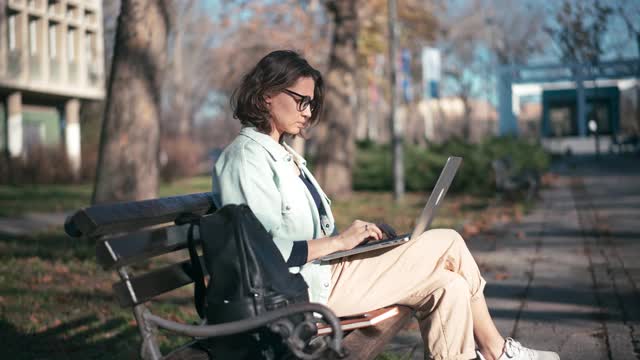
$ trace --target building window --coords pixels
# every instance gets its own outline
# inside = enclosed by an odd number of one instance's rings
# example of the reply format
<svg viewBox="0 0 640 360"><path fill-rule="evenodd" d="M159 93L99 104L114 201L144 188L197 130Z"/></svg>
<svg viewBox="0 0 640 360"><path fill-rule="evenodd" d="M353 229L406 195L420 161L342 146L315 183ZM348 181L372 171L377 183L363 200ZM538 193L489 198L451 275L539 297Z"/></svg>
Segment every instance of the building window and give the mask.
<svg viewBox="0 0 640 360"><path fill-rule="evenodd" d="M92 11L88 10L86 10L84 19L87 24L90 25L94 25L95 23L95 15Z"/></svg>
<svg viewBox="0 0 640 360"><path fill-rule="evenodd" d="M93 62L93 34L88 32L87 31L85 38L85 51L88 64L89 63Z"/></svg>
<svg viewBox="0 0 640 360"><path fill-rule="evenodd" d="M73 21L75 20L76 8L75 6L68 5L67 10L66 16L68 20Z"/></svg>
<svg viewBox="0 0 640 360"><path fill-rule="evenodd" d="M48 34L49 36L49 57L54 60L57 56L57 26L55 25L50 25Z"/></svg>
<svg viewBox="0 0 640 360"><path fill-rule="evenodd" d="M37 54L38 47L37 34L37 29L38 21L36 20L30 20L29 23L29 52L32 56L33 55Z"/></svg>
<svg viewBox="0 0 640 360"><path fill-rule="evenodd" d="M16 50L17 45L16 36L16 15L11 15L9 16L8 25L9 49L10 50Z"/></svg>
<svg viewBox="0 0 640 360"><path fill-rule="evenodd" d="M71 29L69 29L67 33L67 57L69 62L74 62L76 57L75 44L75 30Z"/></svg>

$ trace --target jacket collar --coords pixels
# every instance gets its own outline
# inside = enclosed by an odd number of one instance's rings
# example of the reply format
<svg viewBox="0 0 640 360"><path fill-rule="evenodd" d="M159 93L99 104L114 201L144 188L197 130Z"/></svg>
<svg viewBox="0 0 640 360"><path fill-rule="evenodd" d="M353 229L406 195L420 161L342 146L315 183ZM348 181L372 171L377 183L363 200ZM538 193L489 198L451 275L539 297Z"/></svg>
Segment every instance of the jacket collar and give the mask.
<svg viewBox="0 0 640 360"><path fill-rule="evenodd" d="M286 150L293 156L295 162L299 164L299 165L306 166L307 161L292 148L287 144L283 142L283 145Z"/></svg>
<svg viewBox="0 0 640 360"><path fill-rule="evenodd" d="M259 144L272 156L275 161L290 159L292 157L298 164L306 166L306 160L285 143L283 141L282 146L268 135L258 131L255 127L243 127L240 132L240 134L248 137Z"/></svg>

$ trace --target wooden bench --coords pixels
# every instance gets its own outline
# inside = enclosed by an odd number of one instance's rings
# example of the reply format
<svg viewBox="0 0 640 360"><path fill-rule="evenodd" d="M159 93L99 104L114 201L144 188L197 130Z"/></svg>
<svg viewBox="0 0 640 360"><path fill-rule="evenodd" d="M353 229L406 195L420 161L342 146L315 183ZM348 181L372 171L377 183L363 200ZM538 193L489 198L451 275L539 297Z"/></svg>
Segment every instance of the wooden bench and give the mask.
<svg viewBox="0 0 640 360"><path fill-rule="evenodd" d="M215 211L210 193L201 193L134 202L94 206L76 211L65 221L65 230L69 236L96 241L96 260L104 269L116 271L121 280L112 285L115 296L122 307L132 308L142 341L140 355L144 359L206 359L210 356L196 344L196 339L217 337L242 333L266 326L279 333L293 355L299 358L328 358L371 359L381 352L384 346L411 318L412 310L400 306L399 314L376 325L351 331L345 339L338 319L325 305L310 303L292 305L252 319L216 325L191 325L165 319L152 313L148 304L167 301L165 294L193 283L187 249L187 225L175 225L175 221L186 214L205 216ZM305 314L305 323L296 326L307 326L319 320L311 314L322 314L322 321L332 328L331 335L319 336L306 342L296 336L295 325L289 321L292 314ZM157 336L159 329L195 339L164 355L161 353ZM160 256L161 261L149 261ZM345 358L343 347L347 349Z"/></svg>

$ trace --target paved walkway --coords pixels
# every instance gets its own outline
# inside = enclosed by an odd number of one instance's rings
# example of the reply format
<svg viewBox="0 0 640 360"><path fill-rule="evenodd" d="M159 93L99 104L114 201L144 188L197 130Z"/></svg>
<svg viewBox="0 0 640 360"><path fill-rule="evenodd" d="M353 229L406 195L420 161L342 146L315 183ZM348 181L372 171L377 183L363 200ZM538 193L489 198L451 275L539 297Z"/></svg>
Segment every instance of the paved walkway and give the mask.
<svg viewBox="0 0 640 360"><path fill-rule="evenodd" d="M640 359L640 158L602 158L598 160L582 158L563 161L555 166L554 170L559 176L554 186L543 191L535 209L519 223L500 227L467 241L488 283L485 293L492 314L502 334L516 338L527 346L557 351L563 359ZM422 343L416 325L412 324L395 338L388 350L401 354L414 353L410 358L422 359Z"/></svg>

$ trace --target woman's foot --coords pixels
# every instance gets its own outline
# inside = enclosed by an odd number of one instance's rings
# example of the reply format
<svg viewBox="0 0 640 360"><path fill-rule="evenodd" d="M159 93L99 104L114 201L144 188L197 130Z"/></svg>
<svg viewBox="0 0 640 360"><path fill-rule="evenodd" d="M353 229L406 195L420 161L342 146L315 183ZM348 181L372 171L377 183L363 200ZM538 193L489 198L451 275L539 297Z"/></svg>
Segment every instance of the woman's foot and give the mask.
<svg viewBox="0 0 640 360"><path fill-rule="evenodd" d="M504 349L498 360L558 360L560 359L557 353L553 352L530 349L523 346L517 341L509 337L505 341ZM479 360L485 360L485 357L480 352L476 352Z"/></svg>

